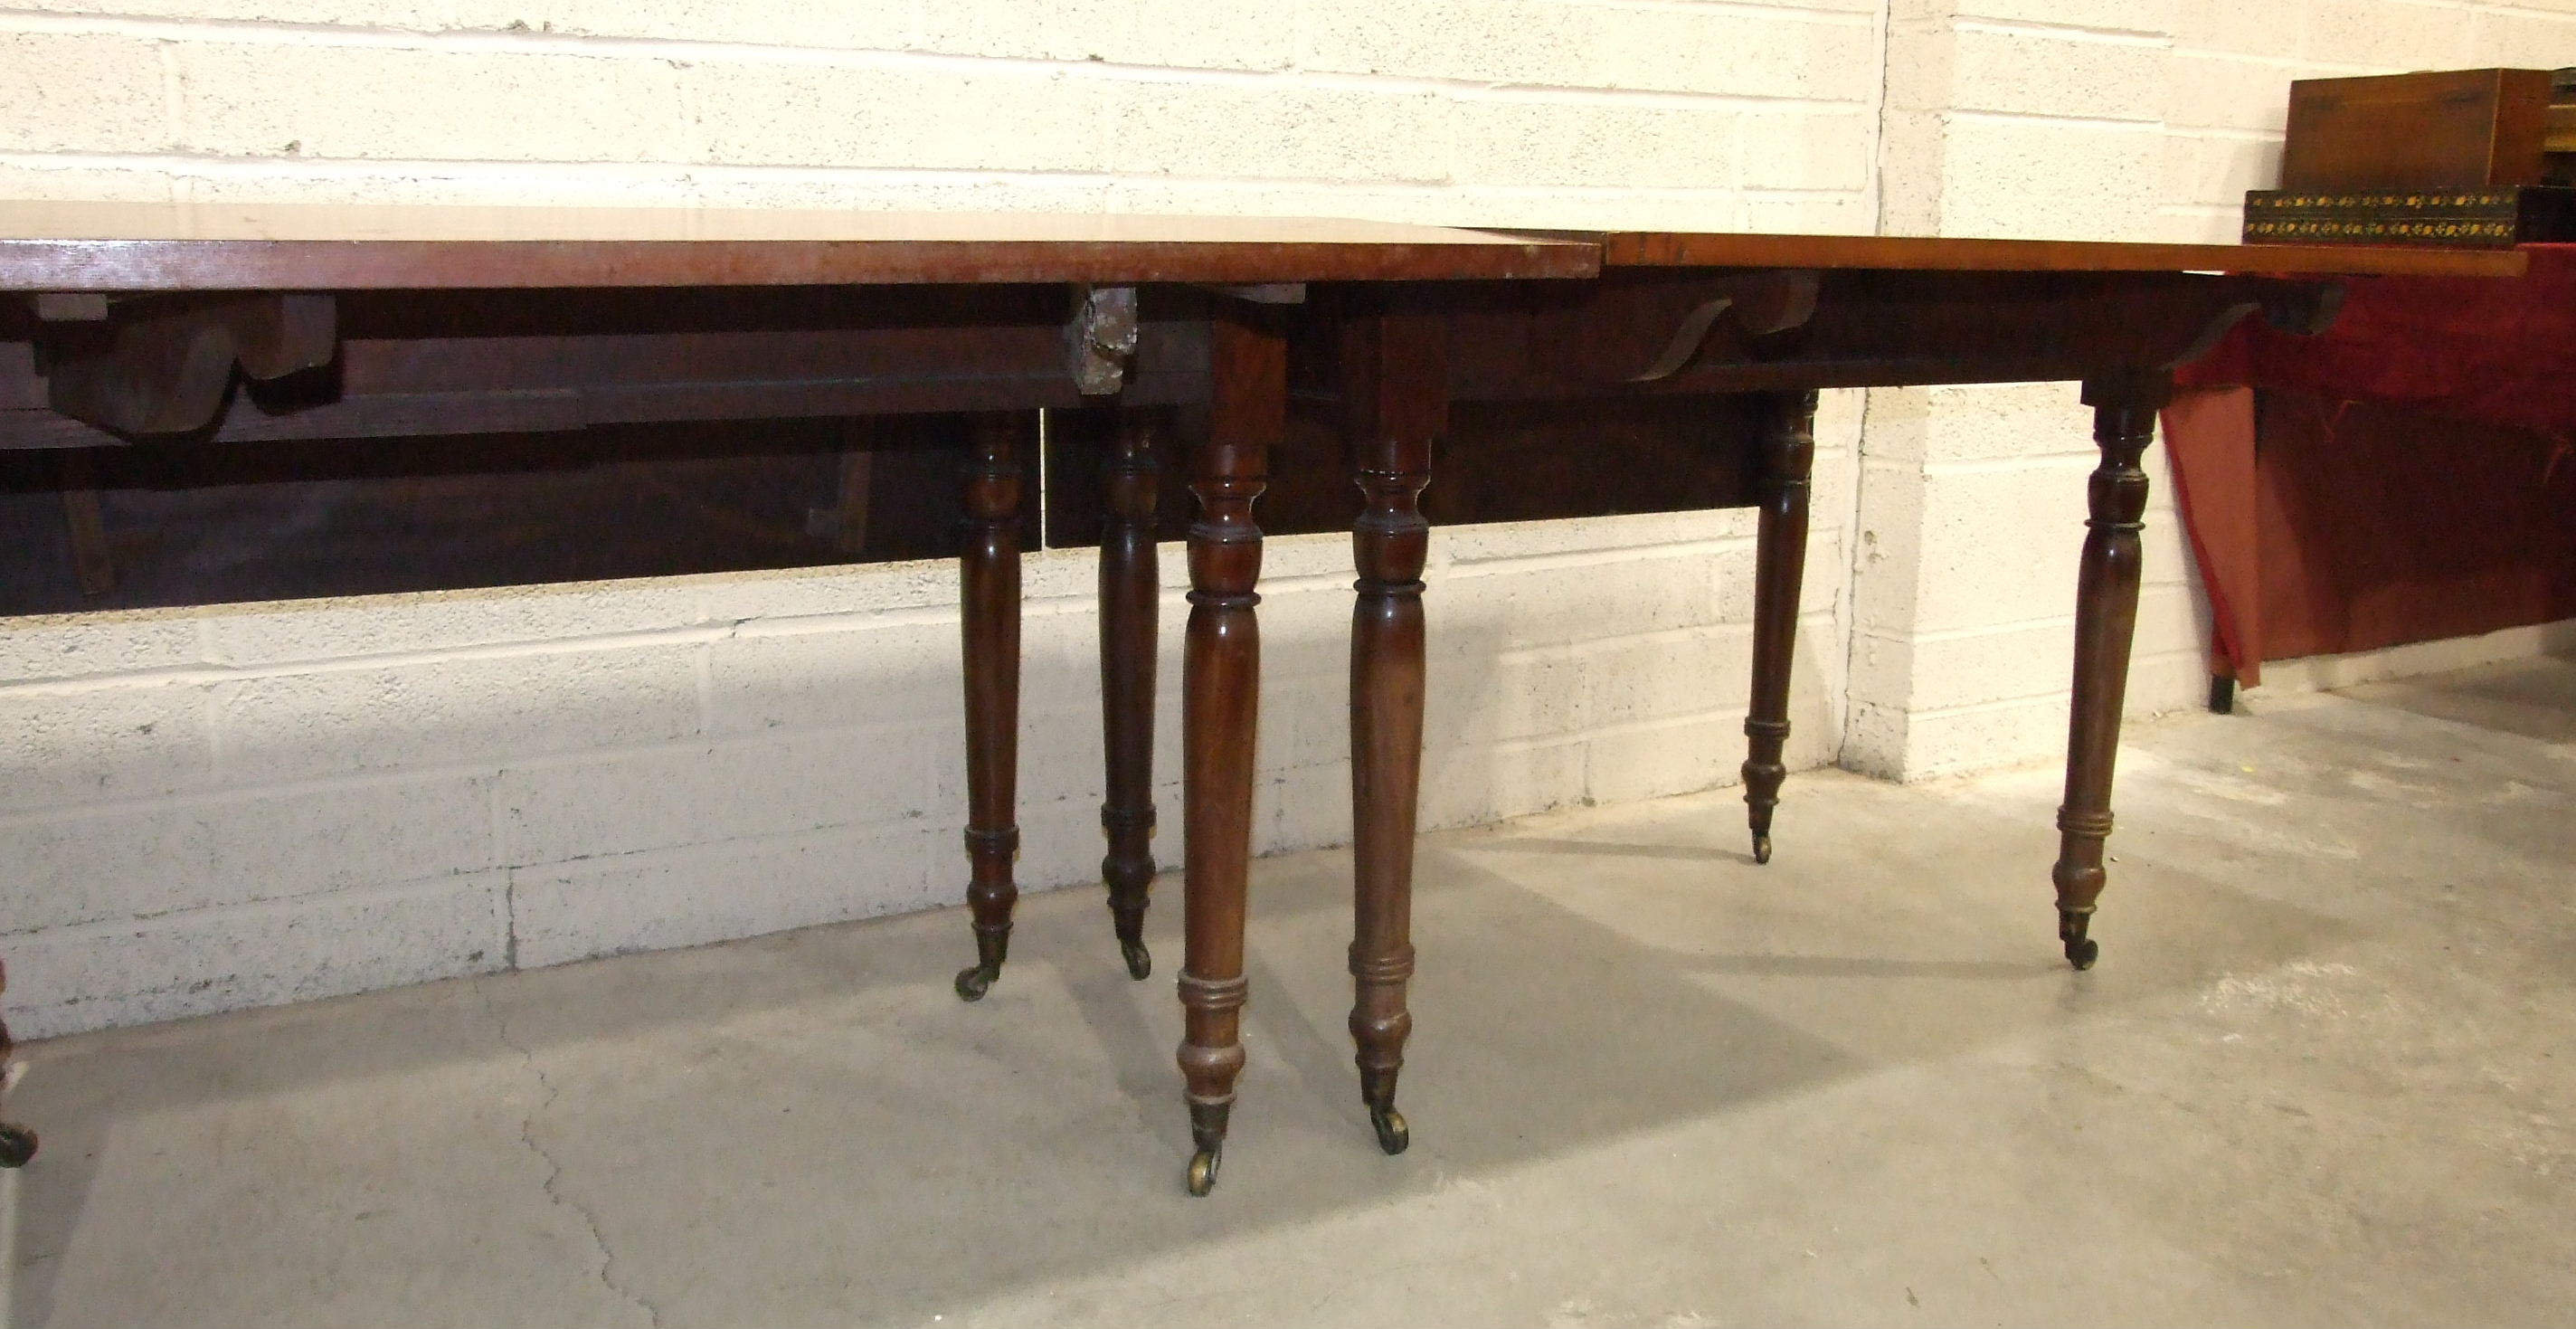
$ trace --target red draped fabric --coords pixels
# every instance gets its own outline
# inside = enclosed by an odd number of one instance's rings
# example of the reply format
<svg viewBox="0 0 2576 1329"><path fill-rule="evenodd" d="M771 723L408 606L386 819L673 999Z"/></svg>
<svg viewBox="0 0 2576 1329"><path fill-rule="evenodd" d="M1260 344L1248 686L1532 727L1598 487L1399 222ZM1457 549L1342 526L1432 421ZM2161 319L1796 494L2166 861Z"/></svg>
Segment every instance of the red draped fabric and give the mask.
<svg viewBox="0 0 2576 1329"><path fill-rule="evenodd" d="M2419 502L2405 488L2433 482L2419 472L2365 489L2348 476L2284 474L2281 468L2322 467L2324 451L2286 449L2257 466L2252 388L2276 389L2324 403L2314 428L2330 446L2344 406L2371 407L2378 451L2356 446L2346 457L2354 465L2407 461L2386 448L2388 410L2426 418L2427 449L2524 430L2545 449L2542 486L2555 491L2559 458L2576 438L2576 245L2528 245L2529 273L2520 280L2394 277L2351 281L2340 315L2325 333L2312 337L2280 332L2253 320L2231 332L2211 354L2177 371L2177 398L2162 420L2183 512L2216 621L2217 649L2241 681L2257 683L2265 643L2263 604L2282 604L2281 575L2310 575L2312 600L2337 593L2322 561L2350 550L2263 548L2279 571L2267 570L2257 551L2258 529L2278 543L2285 534L2277 509L2280 491L2333 496L2344 538L2379 537L2391 548L2439 548L2444 533L2411 528L2459 521L2462 494ZM2356 649L2437 634L2430 619L2414 634L2384 613L2335 647ZM2463 467L2462 475L2493 486L2500 470L2489 465ZM2501 503L2528 504L2529 494L2489 495ZM2482 425L2478 431L2445 429L2443 421Z"/></svg>

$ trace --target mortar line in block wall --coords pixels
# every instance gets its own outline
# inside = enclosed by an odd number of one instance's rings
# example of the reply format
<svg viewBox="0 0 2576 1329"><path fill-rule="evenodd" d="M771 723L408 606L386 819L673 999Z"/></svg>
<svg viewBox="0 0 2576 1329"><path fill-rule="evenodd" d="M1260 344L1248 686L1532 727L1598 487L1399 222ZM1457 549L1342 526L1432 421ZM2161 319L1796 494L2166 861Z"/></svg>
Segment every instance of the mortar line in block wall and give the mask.
<svg viewBox="0 0 2576 1329"><path fill-rule="evenodd" d="M1952 31L1987 35L2134 47L2171 48L2176 40L2171 34L2151 29L2070 23L2058 23L2041 20L1977 18L1960 17L1949 25Z"/></svg>
<svg viewBox="0 0 2576 1329"><path fill-rule="evenodd" d="M1514 554L1460 561L1450 575L1454 580L1512 575L1529 571L1579 569L1631 563L1706 558L1746 552L1755 549L1757 536L1749 534L1637 545L1608 550L1582 550L1553 553Z"/></svg>
<svg viewBox="0 0 2576 1329"><path fill-rule="evenodd" d="M662 754L728 750L791 739L856 742L925 733L954 734L950 722L943 718L790 729L771 729L557 751L500 760L458 761L213 785L180 791L93 797L76 802L35 805L0 811L0 830L68 821L315 795L390 786L451 781L498 780L504 776L614 763Z"/></svg>
<svg viewBox="0 0 2576 1329"><path fill-rule="evenodd" d="M2071 690L2062 684L2043 690L1976 702L1941 705L1908 705L1903 712L1912 720L1922 720L2018 709L2044 703L2063 707L2069 704ZM2134 679L2141 671L2140 666L2186 657L2198 665L2202 654L2196 646L2141 652L2131 660L2131 675ZM2062 759L2062 752L2037 754L2032 760L2045 758Z"/></svg>
<svg viewBox="0 0 2576 1329"><path fill-rule="evenodd" d="M228 913L255 916L296 912L317 902L333 903L432 895L477 881L501 884L511 870L495 867L399 881L344 884L298 894L193 906L52 925L22 931L0 932L0 945L13 945L37 938L73 941L134 930L140 925L172 923Z"/></svg>
<svg viewBox="0 0 2576 1329"><path fill-rule="evenodd" d="M425 649L286 658L255 664L228 665L217 662L0 682L0 696L70 696L137 687L202 687L283 677L419 667L470 661L705 645L726 641L867 632L896 628L954 624L959 616L954 607L904 606L744 619L700 626L628 630L575 636L464 643ZM1091 612L1086 601L1070 595L1029 599L1023 616L1033 619L1067 617Z"/></svg>
<svg viewBox="0 0 2576 1329"><path fill-rule="evenodd" d="M2164 137L2166 131L2162 121L2158 116L2126 117L2079 116L2048 113L1976 108L1948 108L1936 113L1956 122L2029 126L2033 125L2081 130L2123 132Z"/></svg>

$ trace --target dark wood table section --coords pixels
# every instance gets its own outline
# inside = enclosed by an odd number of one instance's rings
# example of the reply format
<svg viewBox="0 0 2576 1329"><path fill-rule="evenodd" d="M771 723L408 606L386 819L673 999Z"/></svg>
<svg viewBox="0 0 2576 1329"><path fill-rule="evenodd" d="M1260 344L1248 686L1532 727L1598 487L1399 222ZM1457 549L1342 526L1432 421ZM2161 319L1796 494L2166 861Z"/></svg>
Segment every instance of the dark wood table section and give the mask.
<svg viewBox="0 0 2576 1329"><path fill-rule="evenodd" d="M1056 408L1115 455L1100 500L1102 655L1108 770L1104 880L1129 973L1150 972L1140 930L1151 876L1157 435L1186 415L1201 517L1189 527L1193 592L1186 660L1188 946L1179 983L1189 1032L1180 1053L1199 1150L1198 1189L1211 1182L1242 1055L1238 1037L1259 643L1253 609L1261 537L1249 514L1287 410L1287 341L1312 284L1582 278L1599 270L1595 244L1368 222L1297 219L635 210L0 203L0 448L95 449L121 446L549 433L648 423L967 413L963 639L969 799L966 841L977 962L957 977L960 996L979 998L1003 969L1013 912L1023 468L1037 408ZM0 1165L33 1155L33 1132L0 1128Z"/></svg>
<svg viewBox="0 0 2576 1329"><path fill-rule="evenodd" d="M1754 659L1743 779L1755 862L1771 857L1807 525L1815 395L1820 388L2077 380L2103 457L2089 484L2089 516L2077 590L2076 657L2060 855L2054 873L2062 949L2078 970L2099 956L2088 927L2103 885L2113 765L2137 598L2146 477L2138 464L2175 367L2205 353L2232 324L2258 314L2286 330L2317 331L2334 315L2342 277L2429 273L2503 278L2523 270L2518 255L2452 251L1674 233L1581 235L1602 245L1605 273L1594 283L1372 289L1340 328L1342 383L1367 510L1360 520L1351 691L1357 910L1351 962L1364 1097L1382 1148L1400 1152L1410 1135L1393 1099L1406 1036L1411 872L1423 698L1422 574L1427 527L1416 499L1431 481L1431 449L1455 406L1574 402L1603 413L1644 400L1695 401L1710 414L1749 396L1754 432L1724 441L1742 453L1747 502L1758 508Z"/></svg>
<svg viewBox="0 0 2576 1329"><path fill-rule="evenodd" d="M1344 222L1070 217L0 205L0 290L27 294L0 329L0 447L87 447L135 438L358 438L724 419L976 412L963 502L969 889L978 959L956 982L970 1001L999 978L1010 940L1025 426L1008 412L1058 408L1050 445L1076 450L1103 479L1099 494L1043 496L1100 543L1108 901L1130 974L1150 970L1139 930L1150 877L1154 535L1172 523L1187 540L1192 604L1184 660L1185 1037L1179 1052L1195 1142L1189 1189L1214 1185L1238 1075L1259 650L1257 588L1263 529L1350 527L1358 570L1350 666L1355 855L1354 1035L1364 1103L1382 1149L1400 1153L1410 1132L1394 1101L1410 1020L1410 888L1422 737L1425 561L1431 519L1567 516L1667 489L1672 505L1760 507L1754 675L1744 779L1757 860L1769 858L1805 539L1815 394L1821 387L2081 380L2101 447L2079 593L2075 706L2057 888L2065 954L2087 967L2137 576L2142 450L2171 371L2250 314L2309 329L2332 315L2338 274L2509 275L2513 254L1686 234L1513 236ZM1157 481L1176 439L1187 449L1191 515ZM1259 509L1277 446L1295 462L1279 507ZM1568 486L1568 475L1629 464L1648 473ZM1452 470L1426 506L1436 441ZM1347 470L1358 493L1314 484L1324 470Z"/></svg>

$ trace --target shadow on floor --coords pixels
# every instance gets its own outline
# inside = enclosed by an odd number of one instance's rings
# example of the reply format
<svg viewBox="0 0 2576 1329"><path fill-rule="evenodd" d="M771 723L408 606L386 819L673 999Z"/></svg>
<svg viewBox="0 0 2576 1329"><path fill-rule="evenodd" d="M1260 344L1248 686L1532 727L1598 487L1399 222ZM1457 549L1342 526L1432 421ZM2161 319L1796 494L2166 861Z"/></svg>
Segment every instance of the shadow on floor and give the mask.
<svg viewBox="0 0 2576 1329"><path fill-rule="evenodd" d="M1565 834L1565 817L1426 840L1417 908L1417 1026L1403 1097L1417 1143L1402 1159L1377 1154L1358 1104L1346 1033L1347 857L1333 852L1268 860L1255 867L1248 1071L1218 1194L1191 1202L1178 1185L1188 1146L1175 1071L1178 880L1158 883L1153 982L1126 981L1093 892L1025 900L1011 969L987 1001L964 1006L947 989L969 946L956 910L51 1043L18 1111L46 1132L45 1159L24 1174L14 1323L45 1326L148 1259L172 1275L165 1295L125 1287L117 1309L147 1319L275 1318L258 1270L306 1269L359 1287L437 1262L432 1245L462 1243L455 1268L513 1258L454 1228L428 1196L405 1227L404 1191L442 1159L479 1160L577 1211L597 1236L604 1289L571 1268L565 1297L619 1291L673 1323L732 1321L754 1306L768 1323L919 1321L967 1303L1531 1164L1900 1063L1935 1058L2187 986L2221 966L2272 965L2343 935L2332 919L2230 888L2149 854L2115 870L2103 970L2074 976L2055 958L2045 795L1965 802L1824 772L1793 780L1772 866L1691 839L1741 835L1741 823L1669 804L1585 814L1600 843ZM284 1167L328 1211L307 1219L236 1202ZM529 1305L496 1270L492 1310L525 1319ZM157 1209L134 1198L137 1186L194 1191ZM91 1214L112 1175L112 1222Z"/></svg>

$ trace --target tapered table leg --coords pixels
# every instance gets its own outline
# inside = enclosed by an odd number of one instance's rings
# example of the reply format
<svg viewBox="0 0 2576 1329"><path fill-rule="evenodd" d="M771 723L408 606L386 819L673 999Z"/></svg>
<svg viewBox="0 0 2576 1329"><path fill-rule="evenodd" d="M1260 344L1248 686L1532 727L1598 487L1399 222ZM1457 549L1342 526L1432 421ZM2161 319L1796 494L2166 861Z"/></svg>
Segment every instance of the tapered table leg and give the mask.
<svg viewBox="0 0 2576 1329"><path fill-rule="evenodd" d="M1783 750L1791 729L1787 713L1809 521L1810 483L1814 447L1812 427L1819 394L1811 391L1765 394L1764 434L1759 449L1761 468L1751 695L1744 729L1748 739L1748 758L1741 767L1755 862L1767 863L1772 855L1771 827L1785 773Z"/></svg>
<svg viewBox="0 0 2576 1329"><path fill-rule="evenodd" d="M1409 1126L1394 1104L1411 1018L1406 997L1416 957L1410 941L1410 910L1425 693L1424 569L1430 528L1418 501L1430 478L1433 441L1447 427L1445 332L1435 317L1373 312L1344 324L1341 359L1351 450L1364 505L1354 527L1355 589L1350 658L1350 704L1354 838L1354 938L1349 958L1355 1001L1349 1018L1364 1101L1381 1149L1395 1155L1409 1146Z"/></svg>
<svg viewBox="0 0 2576 1329"><path fill-rule="evenodd" d="M1019 528L1021 493L1015 422L997 418L979 423L973 435L965 485L966 539L961 564L969 816L964 838L972 872L967 894L977 946L977 963L956 975L955 990L966 1001L980 1000L997 978L1006 959L1017 892L1012 873L1020 835L1014 818L1021 617Z"/></svg>
<svg viewBox="0 0 2576 1329"><path fill-rule="evenodd" d="M1284 429L1287 357L1275 309L1224 301L1212 321L1210 433L1194 452L1191 487L1200 513L1187 533L1191 588L1184 662L1185 955L1178 988L1186 1019L1179 1053L1197 1150L1187 1175L1190 1193L1204 1196L1216 1181L1237 1079L1245 1063L1239 1016L1245 1000L1244 950L1259 668L1257 593L1262 541L1252 504L1266 486L1267 453Z"/></svg>
<svg viewBox="0 0 2576 1329"><path fill-rule="evenodd" d="M2098 956L2098 944L2088 937L2089 922L2106 881L2103 853L2113 822L2110 797L2140 582L2142 520L2149 483L2138 462L2151 437L2155 415L2169 393L2169 380L2161 375L2087 381L2082 399L2095 409L2095 437L2102 459L2090 479L2088 529L2079 572L2075 655L2065 796L2057 817L2062 847L2053 873L2064 953L2077 970L2090 968Z"/></svg>
<svg viewBox="0 0 2576 1329"><path fill-rule="evenodd" d="M38 1137L32 1129L0 1121L0 1168L15 1168L23 1166L35 1156L38 1146ZM0 1102L5 1102L5 1092L14 1075L12 1056L13 1044L4 1021L0 1021ZM0 965L0 993L5 993L6 985L5 965Z"/></svg>
<svg viewBox="0 0 2576 1329"><path fill-rule="evenodd" d="M1155 526L1158 480L1154 431L1139 419L1122 421L1105 474L1105 520L1099 568L1099 620L1106 788L1101 817L1108 848L1101 867L1117 938L1132 979L1143 980L1151 973L1151 958L1141 934L1156 866L1150 845L1156 819L1152 788L1152 770L1159 578Z"/></svg>

